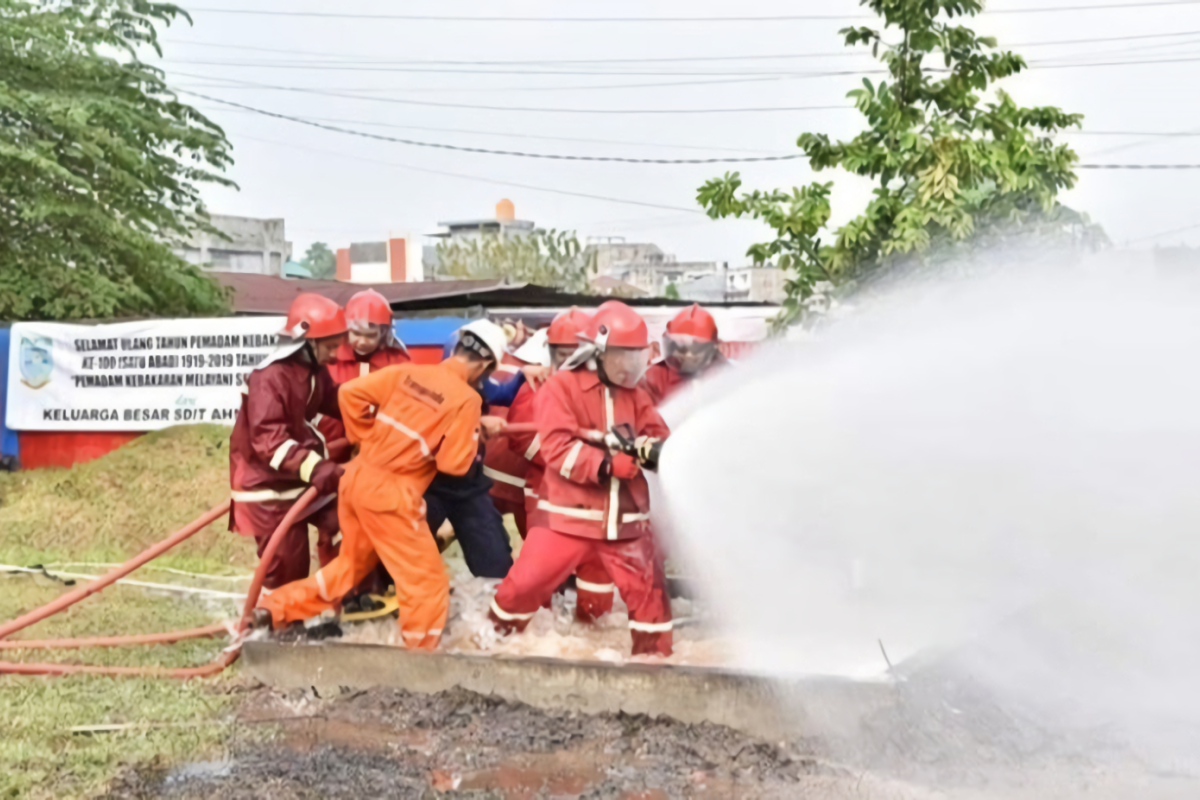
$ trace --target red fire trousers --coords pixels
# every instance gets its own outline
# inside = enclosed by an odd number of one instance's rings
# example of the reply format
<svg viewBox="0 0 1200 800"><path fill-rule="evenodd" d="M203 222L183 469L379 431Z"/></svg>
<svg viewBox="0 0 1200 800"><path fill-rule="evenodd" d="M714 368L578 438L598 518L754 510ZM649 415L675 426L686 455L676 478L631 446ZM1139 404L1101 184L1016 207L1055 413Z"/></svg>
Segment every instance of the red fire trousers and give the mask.
<svg viewBox="0 0 1200 800"><path fill-rule="evenodd" d="M548 602L554 590L582 565L596 561L608 574L628 606L634 655L670 655L672 651L672 627L670 605L663 566L651 536L614 541L578 537L557 532L545 527L531 529L518 559L498 589L489 613L498 631L507 632L523 630L538 609Z"/></svg>

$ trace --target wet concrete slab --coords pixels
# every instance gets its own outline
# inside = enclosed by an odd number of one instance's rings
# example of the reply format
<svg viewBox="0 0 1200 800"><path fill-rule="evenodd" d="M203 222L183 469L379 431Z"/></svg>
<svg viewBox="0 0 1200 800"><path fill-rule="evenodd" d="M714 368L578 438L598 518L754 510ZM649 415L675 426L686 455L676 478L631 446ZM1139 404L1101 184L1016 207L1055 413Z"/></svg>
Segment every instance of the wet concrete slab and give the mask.
<svg viewBox="0 0 1200 800"><path fill-rule="evenodd" d="M386 646L334 642L315 643L246 642L242 655L245 673L263 683L283 689L312 687L326 690L386 687L431 694L459 688L543 709L573 711L590 714L620 712L670 718L686 723L710 722L770 740L854 731L864 717L875 714L895 701L895 691L889 683L865 683L834 679L776 680L715 669L639 664L615 665L541 658L507 658L415 652Z"/></svg>

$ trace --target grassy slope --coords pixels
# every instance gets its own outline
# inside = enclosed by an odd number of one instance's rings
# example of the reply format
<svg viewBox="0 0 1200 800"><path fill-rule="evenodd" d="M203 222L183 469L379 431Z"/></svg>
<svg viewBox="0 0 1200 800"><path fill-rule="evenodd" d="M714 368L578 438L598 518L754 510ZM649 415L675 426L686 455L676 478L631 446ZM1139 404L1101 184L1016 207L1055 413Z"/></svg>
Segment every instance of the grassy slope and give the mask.
<svg viewBox="0 0 1200 800"><path fill-rule="evenodd" d="M228 735L230 672L223 677L204 682L92 677L45 678L1 677L0 686L0 796L64 797L89 795L101 790L123 765L153 760L165 764L213 756ZM150 434L94 462L69 469L0 474L0 563L25 565L58 561L110 561L126 559L227 497L227 427L195 426ZM229 615L233 608L117 586L19 634L13 638L40 638L159 631L198 626ZM176 666L198 665L212 659L224 641L202 640L170 646L84 651L3 651L1 660ZM227 531L223 519L157 563L210 574L247 572L256 559L250 542ZM10 619L67 591L65 586L38 577L0 576L0 620ZM149 723L155 727L94 735L73 735L66 730L72 726L130 722ZM181 583L179 576L147 571L134 576L146 580ZM211 588L232 589L230 585L211 584Z"/></svg>

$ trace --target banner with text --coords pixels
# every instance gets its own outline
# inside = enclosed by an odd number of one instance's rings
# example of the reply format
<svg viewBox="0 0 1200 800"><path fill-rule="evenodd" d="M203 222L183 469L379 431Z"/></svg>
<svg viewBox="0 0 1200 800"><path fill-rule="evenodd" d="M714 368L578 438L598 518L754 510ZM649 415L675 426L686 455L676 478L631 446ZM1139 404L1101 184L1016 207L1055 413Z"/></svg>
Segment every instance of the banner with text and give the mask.
<svg viewBox="0 0 1200 800"><path fill-rule="evenodd" d="M100 325L48 323L17 323L12 326L6 417L7 426L14 430L41 431L143 431L196 422L233 423L241 403L241 389L249 372L273 350L283 317L236 317L217 319L154 320Z"/></svg>

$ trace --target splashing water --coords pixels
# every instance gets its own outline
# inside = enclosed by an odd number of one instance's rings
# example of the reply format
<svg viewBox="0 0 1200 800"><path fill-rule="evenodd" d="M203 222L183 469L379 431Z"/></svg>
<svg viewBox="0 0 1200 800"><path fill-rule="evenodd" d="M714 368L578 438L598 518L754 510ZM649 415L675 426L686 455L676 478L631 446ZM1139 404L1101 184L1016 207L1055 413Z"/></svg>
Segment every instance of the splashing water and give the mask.
<svg viewBox="0 0 1200 800"><path fill-rule="evenodd" d="M677 428L664 453L660 476L676 547L703 583L744 670L783 676L821 674L866 679L894 674L954 655L996 690L1055 715L1070 713L1090 725L1117 724L1151 735L1200 726L1200 696L1194 675L1200 653L1200 291L1190 283L1171 283L1145 276L1055 272L906 289L838 324L817 342L773 348L707 386L705 401Z"/></svg>

